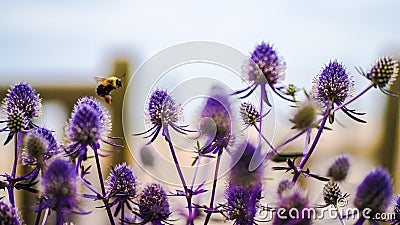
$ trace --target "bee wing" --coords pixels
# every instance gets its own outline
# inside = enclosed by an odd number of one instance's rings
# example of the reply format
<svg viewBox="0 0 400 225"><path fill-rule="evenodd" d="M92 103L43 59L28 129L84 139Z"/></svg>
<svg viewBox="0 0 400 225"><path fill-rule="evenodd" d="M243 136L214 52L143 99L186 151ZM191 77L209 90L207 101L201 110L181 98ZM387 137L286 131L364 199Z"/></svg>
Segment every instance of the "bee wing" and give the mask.
<svg viewBox="0 0 400 225"><path fill-rule="evenodd" d="M107 79L107 78L95 76L94 78L96 81L96 82L100 84L101 83L105 80Z"/></svg>

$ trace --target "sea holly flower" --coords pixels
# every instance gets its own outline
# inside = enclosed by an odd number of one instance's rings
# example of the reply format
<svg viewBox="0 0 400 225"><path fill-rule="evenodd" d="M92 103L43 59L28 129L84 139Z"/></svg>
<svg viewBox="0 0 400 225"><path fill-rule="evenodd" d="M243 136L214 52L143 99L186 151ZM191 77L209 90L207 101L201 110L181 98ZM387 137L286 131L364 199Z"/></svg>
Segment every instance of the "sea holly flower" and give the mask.
<svg viewBox="0 0 400 225"><path fill-rule="evenodd" d="M272 223L274 225L282 225L286 224L301 225L307 225L312 224L312 210L309 210L310 207L308 198L304 195L300 189L296 187L294 187L290 189L291 190L283 193L285 194L281 196L275 211L280 212L279 216L275 216Z"/></svg>
<svg viewBox="0 0 400 225"><path fill-rule="evenodd" d="M345 102L352 94L354 87L354 83L351 76L349 76L343 64L335 60L328 63L323 69L314 79L312 89L312 97L318 101L323 108L330 111L334 109L335 105L339 106ZM345 105L340 108L347 116L359 122L365 123L365 121L360 119L355 116L359 115L363 115L366 113L359 113L354 110L348 109ZM333 123L334 119L333 111L329 116L330 123Z"/></svg>
<svg viewBox="0 0 400 225"><path fill-rule="evenodd" d="M200 128L201 133L207 136L208 140L206 145L202 148L200 152L201 154L216 153L229 145L233 139L232 128L232 114L231 103L222 87L216 86L212 88L212 94L208 97L206 102L201 113L201 118L205 121L201 123Z"/></svg>
<svg viewBox="0 0 400 225"><path fill-rule="evenodd" d="M388 207L392 198L393 192L392 185L392 181L389 174L386 170L381 168L377 168L368 174L357 188L355 197L353 202L355 207L361 211L367 208L371 211L370 212L371 218L375 218L375 215L379 213L384 213ZM367 218L361 217L357 222L357 224L363 224L366 219Z"/></svg>
<svg viewBox="0 0 400 225"><path fill-rule="evenodd" d="M295 125L291 128L293 129L297 129L302 130L307 129L313 126L316 120L319 109L318 105L313 100L309 99L299 104L299 105L296 112L293 117L293 118L289 120Z"/></svg>
<svg viewBox="0 0 400 225"><path fill-rule="evenodd" d="M23 222L17 210L13 207L8 205L2 201L0 201L0 224L9 225L22 225L23 223Z"/></svg>
<svg viewBox="0 0 400 225"><path fill-rule="evenodd" d="M245 98L251 95L259 85L261 89L263 101L269 106L271 106L270 102L267 95L266 86L267 85L279 96L287 100L294 101L284 96L283 87L278 87L278 85L284 77L284 73L286 68L285 62L279 57L277 52L274 48L272 44L263 42L258 45L252 53L248 63L246 63L244 67L244 71L247 75L249 81L253 83L245 89L236 92L233 94L239 94L247 92L244 96L239 98Z"/></svg>
<svg viewBox="0 0 400 225"><path fill-rule="evenodd" d="M66 160L62 158L58 157L53 159L48 165L42 174L41 180L41 189L45 200L42 208L51 208L56 211L61 210L62 213L70 213L78 206L78 202L76 198L78 194L77 191L77 175L73 163Z"/></svg>
<svg viewBox="0 0 400 225"><path fill-rule="evenodd" d="M121 207L125 207L122 205L126 203L136 197L137 180L133 173L132 169L124 163L110 168L110 174L106 181L106 195L108 198L115 199L109 205L112 206L118 204L117 210L116 210L115 214L118 214Z"/></svg>
<svg viewBox="0 0 400 225"><path fill-rule="evenodd" d="M141 133L133 134L134 135L145 135L144 138L151 138L148 144L153 143L162 129L162 135L169 139L170 139L168 129L170 127L177 132L182 134L186 134L186 132L192 132L184 128L188 126L179 126L177 123L179 122L182 112L180 105L176 104L175 100L164 90L160 89L156 89L151 95L148 104L147 108L145 113L147 117L149 122L152 126L149 130Z"/></svg>
<svg viewBox="0 0 400 225"><path fill-rule="evenodd" d="M2 107L4 112L6 113L7 119L0 122L7 123L7 126L0 131L9 131L9 134L4 144L6 144L13 138L14 134L27 129L31 128L35 126L32 122L32 119L39 117L41 114L41 99L38 93L29 85L25 83L21 82L12 87L8 92L6 96L3 100Z"/></svg>
<svg viewBox="0 0 400 225"><path fill-rule="evenodd" d="M290 190L294 187L294 183L288 180L283 180L278 184L277 193L279 197L282 197L285 192Z"/></svg>
<svg viewBox="0 0 400 225"><path fill-rule="evenodd" d="M387 56L386 57L380 58L374 64L367 73L363 72L362 69L358 69L359 72L368 79L371 80L373 86L380 89L382 92L388 95L392 95L396 96L396 94L388 90L389 86L395 81L397 77L399 72L398 63L393 57Z"/></svg>
<svg viewBox="0 0 400 225"><path fill-rule="evenodd" d="M140 195L138 203L139 211L139 217L143 220L142 225L148 222L152 222L154 224L161 224L162 221L166 221L169 217L171 213L167 195L163 188L159 184L153 183L145 187Z"/></svg>
<svg viewBox="0 0 400 225"><path fill-rule="evenodd" d="M238 185L230 184L227 189L225 194L227 201L222 207L223 208L222 212L225 217L229 220L233 220L235 225L253 225L255 222L255 216L257 209L257 203L259 202L261 190L261 186L259 185L252 187L246 187Z"/></svg>
<svg viewBox="0 0 400 225"><path fill-rule="evenodd" d="M226 203L222 205L222 212L227 219L236 221L234 224L246 225L250 225L254 223L254 219L257 208L257 204L261 197L262 187L263 171L264 167L262 165L252 171L249 170L250 163L253 157L260 157L260 153L251 143L245 143L237 148L232 157L232 168L229 174L229 183L225 193L226 197Z"/></svg>
<svg viewBox="0 0 400 225"><path fill-rule="evenodd" d="M260 114L259 113L256 109L254 105L250 103L245 102L241 104L240 111L240 115L244 124L246 127L246 128L250 126L255 126L258 121L259 123L260 118Z"/></svg>
<svg viewBox="0 0 400 225"><path fill-rule="evenodd" d="M334 181L342 181L346 179L350 167L350 163L348 158L346 155L342 155L342 156L337 157L333 162L328 169L327 176L331 178Z"/></svg>
<svg viewBox="0 0 400 225"><path fill-rule="evenodd" d="M83 97L76 103L71 114L71 117L65 127L66 139L70 142L66 149L66 153L74 158L78 157L77 168L79 167L81 162L87 159L87 151L89 146L96 151L100 148L100 141L111 145L120 147L121 146L107 140L107 139L111 130L111 118L109 112L95 99L87 97Z"/></svg>
<svg viewBox="0 0 400 225"><path fill-rule="evenodd" d="M326 204L328 205L332 205L336 207L339 199L343 197L342 191L341 190L338 184L332 181L330 181L326 183L323 188L323 198Z"/></svg>
<svg viewBox="0 0 400 225"><path fill-rule="evenodd" d="M37 166L43 168L43 163L59 153L59 149L56 141L51 131L45 128L34 128L26 132L23 140L22 147L23 145L22 160L22 165Z"/></svg>

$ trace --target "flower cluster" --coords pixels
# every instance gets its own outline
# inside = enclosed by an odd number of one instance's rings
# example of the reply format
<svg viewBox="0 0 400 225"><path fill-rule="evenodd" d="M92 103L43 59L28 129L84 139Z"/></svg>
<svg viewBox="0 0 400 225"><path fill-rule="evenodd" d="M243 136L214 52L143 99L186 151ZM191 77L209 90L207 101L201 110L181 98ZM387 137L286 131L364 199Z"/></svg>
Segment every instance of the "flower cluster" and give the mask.
<svg viewBox="0 0 400 225"><path fill-rule="evenodd" d="M110 174L106 182L106 195L110 198L115 198L114 204L121 202L126 201L136 196L136 189L137 183L136 178L133 173L132 169L124 163L110 168Z"/></svg>
<svg viewBox="0 0 400 225"><path fill-rule="evenodd" d="M23 222L19 214L16 209L8 205L1 201L0 202L0 224L9 225L22 225L23 223Z"/></svg>
<svg viewBox="0 0 400 225"><path fill-rule="evenodd" d="M146 186L141 193L140 198L138 203L139 209L139 214L144 223L149 222L154 222L158 221L158 222L167 220L171 213L167 195L163 188L158 184L153 183Z"/></svg>

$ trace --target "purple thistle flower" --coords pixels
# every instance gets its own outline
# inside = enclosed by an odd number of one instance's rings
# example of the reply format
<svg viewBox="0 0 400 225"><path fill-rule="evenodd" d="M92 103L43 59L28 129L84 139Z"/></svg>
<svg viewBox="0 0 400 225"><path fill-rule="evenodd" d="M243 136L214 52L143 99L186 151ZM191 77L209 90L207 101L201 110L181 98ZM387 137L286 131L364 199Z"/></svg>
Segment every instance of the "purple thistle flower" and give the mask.
<svg viewBox="0 0 400 225"><path fill-rule="evenodd" d="M343 155L336 158L332 164L330 166L327 173L327 176L331 178L332 180L337 181L341 181L345 180L348 174L349 168L350 168L350 164L349 160L347 156Z"/></svg>
<svg viewBox="0 0 400 225"><path fill-rule="evenodd" d="M53 159L48 165L42 174L41 182L41 186L42 192L46 200L44 208L48 207L56 210L60 210L68 213L78 206L78 202L76 196L78 195L77 190L77 175L73 163L59 157Z"/></svg>
<svg viewBox="0 0 400 225"><path fill-rule="evenodd" d="M133 134L134 135L147 135L143 137L146 138L152 137L148 144L153 142L157 137L160 131L162 130L162 135L169 139L170 139L168 129L169 126L181 134L185 134L185 132L189 132L191 131L184 128L188 126L180 126L176 124L179 122L182 111L180 105L176 104L175 100L164 90L156 89L151 95L148 104L147 109L145 113L148 119L152 126L149 130L141 133Z"/></svg>
<svg viewBox="0 0 400 225"><path fill-rule="evenodd" d="M252 53L249 62L245 64L244 72L248 75L248 80L254 83L245 89L236 92L233 94L239 94L249 91L244 96L240 97L241 99L250 96L259 85L262 90L262 97L264 101L269 106L271 106L270 102L267 96L265 85L268 84L275 93L280 97L291 102L295 101L284 96L286 94L290 94L282 91L284 87L277 87L277 84L284 78L284 74L286 69L286 64L278 55L272 44L263 42L258 45Z"/></svg>
<svg viewBox="0 0 400 225"><path fill-rule="evenodd" d="M83 97L76 103L72 112L71 117L66 125L65 129L66 137L70 143L66 149L67 154L73 157L78 157L77 168L80 166L81 161L87 159L87 154L88 146L97 151L100 147L100 141L115 146L120 146L107 140L108 137L111 130L111 117L107 110L95 99L87 97Z"/></svg>
<svg viewBox="0 0 400 225"><path fill-rule="evenodd" d="M136 196L136 189L137 183L136 178L133 173L132 169L123 162L115 167L111 167L109 176L106 181L106 196L109 198L113 198L116 200L110 204L114 205L121 202L124 202L133 198Z"/></svg>
<svg viewBox="0 0 400 225"><path fill-rule="evenodd" d="M212 88L212 92L210 97L208 97L204 107L201 113L201 119L211 119L209 120L203 120L204 122L200 125L200 129L202 133L208 136L208 140L206 145L201 151L202 154L207 154L211 152L214 154L218 152L219 150L227 147L232 139L232 115L231 104L229 100L222 87L216 86Z"/></svg>
<svg viewBox="0 0 400 225"><path fill-rule="evenodd" d="M8 113L13 113L16 109L22 111L28 119L31 119L39 117L41 113L41 99L38 93L29 85L26 83L22 82L17 84L9 90L7 95L3 101L3 110Z"/></svg>
<svg viewBox="0 0 400 225"><path fill-rule="evenodd" d="M246 187L234 184L230 184L227 189L225 193L227 200L226 204L223 205L223 213L228 220L233 220L235 225L253 225L255 221L254 219L257 209L257 204L260 198L261 189L261 185L257 185L252 187Z"/></svg>
<svg viewBox="0 0 400 225"><path fill-rule="evenodd" d="M284 72L286 68L285 62L279 58L277 53L272 44L263 42L255 48L251 56L251 61L248 72L249 80L258 83L262 83L266 81L272 86L278 83L284 76Z"/></svg>
<svg viewBox="0 0 400 225"><path fill-rule="evenodd" d="M280 216L275 216L272 225L282 225L286 224L297 225L307 225L312 224L312 219L311 211L305 209L309 209L309 203L308 198L304 196L302 192L297 188L293 188L292 191L287 192L281 197L276 209ZM294 209L296 213L293 213Z"/></svg>
<svg viewBox="0 0 400 225"><path fill-rule="evenodd" d="M347 73L343 65L335 60L330 62L325 67L314 79L313 84L313 97L320 102L323 106L328 107L333 107L334 104L339 105L344 102L346 98L350 96L353 88L353 82L351 78Z"/></svg>
<svg viewBox="0 0 400 225"><path fill-rule="evenodd" d="M400 195L396 197L395 207L394 210L397 215L399 218L400 220Z"/></svg>
<svg viewBox="0 0 400 225"><path fill-rule="evenodd" d="M6 127L0 130L0 132L6 131L10 132L4 144L6 144L13 139L14 134L26 129L31 128L35 126L31 120L40 116L41 112L41 99L36 91L29 85L25 83L21 82L12 87L8 92L6 96L3 100L2 107L7 116L6 120L0 122L1 123L7 123Z"/></svg>
<svg viewBox="0 0 400 225"><path fill-rule="evenodd" d="M377 60L370 70L366 74L360 70L359 71L360 73L370 80L371 80L374 86L379 88L383 93L390 95L395 95L395 94L389 91L388 88L395 81L397 77L399 72L398 63L393 57L385 56L387 57L380 58Z"/></svg>
<svg viewBox="0 0 400 225"><path fill-rule="evenodd" d="M1 201L0 202L0 224L5 225L19 225L23 224L22 220L19 214L16 209L12 207Z"/></svg>
<svg viewBox="0 0 400 225"><path fill-rule="evenodd" d="M167 195L163 188L159 184L153 183L148 185L143 189L138 202L139 210L139 214L142 219L144 223L149 222L158 222L167 220L171 213L170 210Z"/></svg>
<svg viewBox="0 0 400 225"><path fill-rule="evenodd" d="M393 192L392 187L392 182L390 176L386 170L381 168L377 168L368 174L357 188L356 193L354 200L354 206L358 208L360 211L368 207L371 211L371 217L377 213L385 212L391 201Z"/></svg>
<svg viewBox="0 0 400 225"><path fill-rule="evenodd" d="M23 142L22 165L26 165L43 167L43 163L60 152L56 141L51 131L45 128L34 128L29 130L24 137Z"/></svg>

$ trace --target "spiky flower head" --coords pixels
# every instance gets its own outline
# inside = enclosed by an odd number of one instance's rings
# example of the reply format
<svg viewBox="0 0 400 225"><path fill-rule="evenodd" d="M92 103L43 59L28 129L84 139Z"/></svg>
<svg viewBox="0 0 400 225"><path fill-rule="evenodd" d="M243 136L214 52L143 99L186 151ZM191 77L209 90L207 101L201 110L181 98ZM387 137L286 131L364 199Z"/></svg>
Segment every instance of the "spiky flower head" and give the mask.
<svg viewBox="0 0 400 225"><path fill-rule="evenodd" d="M140 217L146 222L154 221L162 221L167 220L171 213L168 200L167 195L163 188L159 184L153 183L146 186L142 191L140 195L138 204Z"/></svg>
<svg viewBox="0 0 400 225"><path fill-rule="evenodd" d="M4 203L5 202L0 201L0 224L3 225L19 225L23 224L22 219L21 219L19 214L15 208Z"/></svg>
<svg viewBox="0 0 400 225"><path fill-rule="evenodd" d="M223 206L223 210L224 214L228 220L233 220L235 225L250 225L254 224L254 219L257 209L257 204L260 198L261 189L261 185L258 185L251 188L233 184L229 184L225 193L227 201Z"/></svg>
<svg viewBox="0 0 400 225"><path fill-rule="evenodd" d="M312 213L312 210L309 210L309 202L307 197L302 193L300 189L296 188L293 188L292 191L286 193L281 197L279 202L275 210L281 211L280 216L275 216L272 225L282 225L286 224L299 225L308 225L313 223L311 219L313 215L309 215ZM293 213L294 209L296 213Z"/></svg>
<svg viewBox="0 0 400 225"><path fill-rule="evenodd" d="M136 197L136 190L137 182L136 178L133 173L132 169L123 162L115 167L111 167L109 176L106 182L106 195L112 198L116 198L116 200L124 201L128 199Z"/></svg>
<svg viewBox="0 0 400 225"><path fill-rule="evenodd" d="M346 179L350 166L349 158L345 155L344 155L337 157L330 166L328 170L327 175L329 177L333 180L339 182L337 181L342 181Z"/></svg>
<svg viewBox="0 0 400 225"><path fill-rule="evenodd" d="M174 99L164 90L156 89L151 95L148 103L147 114L152 125L168 125L172 123L178 122L181 113L179 105L176 104Z"/></svg>
<svg viewBox="0 0 400 225"><path fill-rule="evenodd" d="M74 166L71 162L59 157L53 159L42 174L41 183L41 187L43 195L46 196L46 206L55 209L61 208L65 213L78 206L78 202L76 198L77 194L77 176L76 171Z"/></svg>
<svg viewBox="0 0 400 225"><path fill-rule="evenodd" d="M253 52L251 56L250 64L248 70L249 80L261 84L267 82L272 86L278 83L283 78L286 67L285 63L278 55L272 44L263 42L257 46Z"/></svg>
<svg viewBox="0 0 400 225"><path fill-rule="evenodd" d="M382 88L386 87L392 84L396 79L398 75L399 70L398 66L398 62L393 57L387 56L385 56L387 57L379 58L365 76L374 83L374 85L378 86Z"/></svg>
<svg viewBox="0 0 400 225"><path fill-rule="evenodd" d="M23 141L23 145L22 161L23 165L28 165L32 166L36 165L43 166L43 163L55 155L59 153L58 145L51 131L45 128L35 128L30 130L24 137Z"/></svg>
<svg viewBox="0 0 400 225"><path fill-rule="evenodd" d="M14 133L22 131L28 128L29 126L30 121L28 117L26 117L24 112L18 109L13 111L12 111L7 114L7 127L10 131L10 132Z"/></svg>
<svg viewBox="0 0 400 225"><path fill-rule="evenodd" d="M309 99L304 102L298 107L296 112L293 117L293 118L289 120L294 123L293 129L294 128L302 130L311 127L314 123L315 122L318 110L318 106L314 101Z"/></svg>
<svg viewBox="0 0 400 225"><path fill-rule="evenodd" d="M11 113L17 110L23 112L25 116L29 119L35 118L40 116L41 112L41 99L39 95L28 83L20 82L8 90L8 94L3 101L3 110L7 113Z"/></svg>
<svg viewBox="0 0 400 225"><path fill-rule="evenodd" d="M332 181L330 181L326 183L323 188L323 196L324 200L327 205L332 205L336 207L339 199L343 197L342 192L338 184Z"/></svg>
<svg viewBox="0 0 400 225"><path fill-rule="evenodd" d="M71 117L68 122L66 128L66 135L68 139L72 142L88 145L97 145L99 140L100 140L108 135L111 129L111 123L110 116L107 110L96 100L92 98L84 97L79 99L75 105L71 114Z"/></svg>
<svg viewBox="0 0 400 225"><path fill-rule="evenodd" d="M344 102L346 98L350 96L353 89L353 82L342 64L335 60L333 60L315 77L313 83L313 97L317 100L323 105L332 107L334 103L335 104L340 104Z"/></svg>
<svg viewBox="0 0 400 225"><path fill-rule="evenodd" d="M393 192L392 187L392 181L389 174L386 170L381 168L377 168L368 174L357 188L356 193L354 200L354 206L358 208L360 211L369 208L371 211L371 215L375 215L376 213L380 213L385 212L391 201Z"/></svg>
<svg viewBox="0 0 400 225"><path fill-rule="evenodd" d="M279 197L282 197L285 192L290 190L295 186L294 183L288 180L283 180L278 184L277 193Z"/></svg>
<svg viewBox="0 0 400 225"><path fill-rule="evenodd" d="M256 109L254 105L250 103L244 102L243 104L242 102L240 109L240 113L242 120L246 126L249 126L254 125L258 122L260 118L260 114L259 113Z"/></svg>

